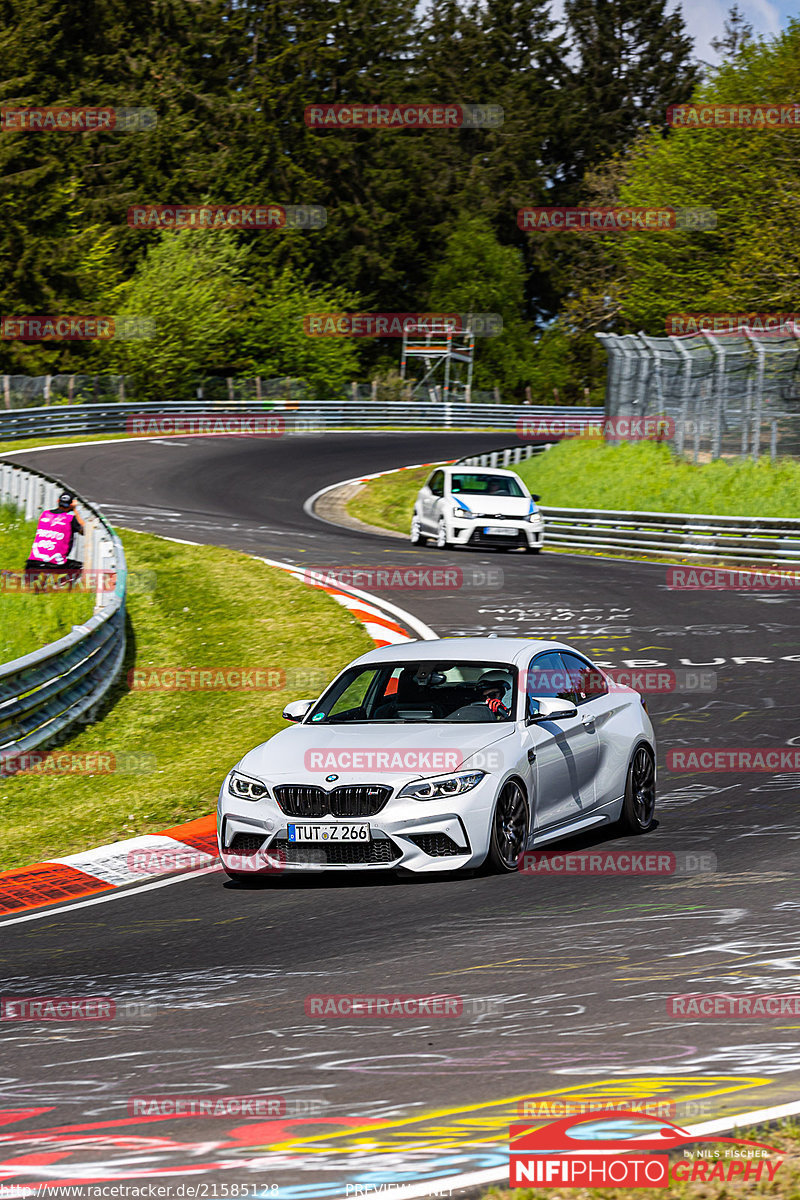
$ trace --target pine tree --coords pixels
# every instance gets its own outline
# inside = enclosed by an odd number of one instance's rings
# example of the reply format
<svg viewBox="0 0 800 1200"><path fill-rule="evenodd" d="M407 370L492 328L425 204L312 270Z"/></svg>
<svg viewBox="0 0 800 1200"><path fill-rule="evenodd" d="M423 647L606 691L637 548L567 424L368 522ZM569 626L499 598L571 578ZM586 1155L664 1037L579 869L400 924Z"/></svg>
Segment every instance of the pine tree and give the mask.
<svg viewBox="0 0 800 1200"><path fill-rule="evenodd" d="M565 131L563 190L565 198L577 199L577 189L585 172L627 146L645 127L665 127L667 106L686 102L699 75L699 67L691 60L692 42L686 33L680 10L668 11L667 0L565 0L566 25L570 32L570 47L578 62L570 69L567 87L569 118Z"/></svg>

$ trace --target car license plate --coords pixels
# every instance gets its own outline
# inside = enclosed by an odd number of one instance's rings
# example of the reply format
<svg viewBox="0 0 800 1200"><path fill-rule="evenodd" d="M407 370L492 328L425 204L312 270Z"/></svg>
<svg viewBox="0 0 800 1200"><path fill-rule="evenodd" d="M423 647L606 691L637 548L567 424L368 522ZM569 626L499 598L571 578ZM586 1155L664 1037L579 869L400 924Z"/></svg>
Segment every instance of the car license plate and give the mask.
<svg viewBox="0 0 800 1200"><path fill-rule="evenodd" d="M483 529L484 535L496 536L494 535L505 536L516 536L517 532L515 529L510 529L505 527L493 526L488 526Z"/></svg>
<svg viewBox="0 0 800 1200"><path fill-rule="evenodd" d="M288 841L296 843L347 842L367 842L371 840L370 827L368 823L348 824L288 824Z"/></svg>

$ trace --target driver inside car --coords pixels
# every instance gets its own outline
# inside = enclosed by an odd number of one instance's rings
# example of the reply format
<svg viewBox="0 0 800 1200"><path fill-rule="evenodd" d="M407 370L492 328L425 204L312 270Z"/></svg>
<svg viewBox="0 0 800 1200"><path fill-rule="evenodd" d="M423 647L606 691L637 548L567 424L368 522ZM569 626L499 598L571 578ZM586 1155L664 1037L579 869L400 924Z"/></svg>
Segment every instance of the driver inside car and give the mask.
<svg viewBox="0 0 800 1200"><path fill-rule="evenodd" d="M489 672L478 681L477 688L481 702L485 703L495 716L507 717L510 713L510 709L504 702L510 689L509 680L499 672Z"/></svg>

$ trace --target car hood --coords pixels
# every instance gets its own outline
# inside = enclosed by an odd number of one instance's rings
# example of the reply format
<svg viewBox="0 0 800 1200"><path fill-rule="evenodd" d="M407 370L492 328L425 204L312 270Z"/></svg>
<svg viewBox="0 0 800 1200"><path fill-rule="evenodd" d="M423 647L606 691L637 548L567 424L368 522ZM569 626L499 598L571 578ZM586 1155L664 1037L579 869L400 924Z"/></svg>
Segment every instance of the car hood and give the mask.
<svg viewBox="0 0 800 1200"><path fill-rule="evenodd" d="M298 782L325 785L327 775L337 775L337 784L378 781L392 782L448 774L463 767L492 765L490 761L481 761L481 753L510 737L515 730L515 723L437 725L422 722L413 724L386 724L367 726L296 725L280 732L245 755L236 768L268 782Z"/></svg>
<svg viewBox="0 0 800 1200"><path fill-rule="evenodd" d="M525 517L532 511L536 511L536 504L528 497L511 497L495 496L478 496L452 497L458 508L465 506L470 512L483 516L501 515L506 516Z"/></svg>

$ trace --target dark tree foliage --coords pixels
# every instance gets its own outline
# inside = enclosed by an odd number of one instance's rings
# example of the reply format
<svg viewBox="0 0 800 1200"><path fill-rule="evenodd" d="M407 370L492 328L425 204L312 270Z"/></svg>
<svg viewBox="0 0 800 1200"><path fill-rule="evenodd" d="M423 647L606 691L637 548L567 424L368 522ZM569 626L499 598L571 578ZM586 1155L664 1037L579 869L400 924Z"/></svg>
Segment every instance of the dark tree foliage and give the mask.
<svg viewBox="0 0 800 1200"><path fill-rule="evenodd" d="M488 223L498 246L520 251L525 276L520 321L556 314L568 288L563 262L540 240L519 232L515 214L523 205L575 201L587 169L624 150L644 127L663 124L666 105L688 99L696 73L680 15L667 13L665 0L568 0L563 32L552 21L548 0L439 0L423 11L398 0L182 0L0 0L0 102L5 106L109 106L155 109L158 124L143 132L4 132L0 138L0 309L4 314L111 312L160 233L129 228L126 212L135 204L317 204L327 208L328 224L319 231L245 231L236 236L248 251L242 268L258 295L273 296L269 281L297 279L298 295L349 293L370 309L425 312L450 237L477 218ZM506 118L500 126L438 130L312 129L303 120L307 106L352 102L367 104L445 102L501 107ZM103 363L102 346L1 344L0 369L37 373ZM386 343L361 347L364 368L387 352ZM520 379L507 371L497 382L519 395Z"/></svg>
<svg viewBox="0 0 800 1200"><path fill-rule="evenodd" d="M575 59L564 94L566 139L563 148L563 181L574 195L586 170L596 166L627 146L644 128L665 126L667 106L687 102L699 77L699 69L690 59L692 42L685 32L681 11L668 12L668 0L566 0L565 10L567 27Z"/></svg>

